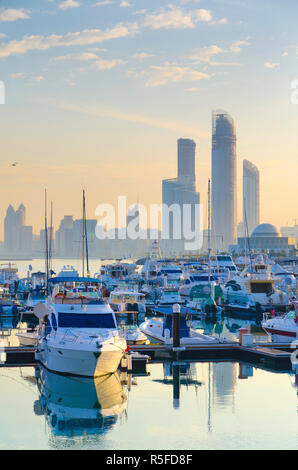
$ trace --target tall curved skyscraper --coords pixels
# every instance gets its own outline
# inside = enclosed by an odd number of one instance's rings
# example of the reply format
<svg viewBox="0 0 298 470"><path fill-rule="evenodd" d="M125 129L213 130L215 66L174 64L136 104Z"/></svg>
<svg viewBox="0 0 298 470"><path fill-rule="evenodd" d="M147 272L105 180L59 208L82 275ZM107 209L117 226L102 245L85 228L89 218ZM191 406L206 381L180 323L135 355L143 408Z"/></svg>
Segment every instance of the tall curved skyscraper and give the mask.
<svg viewBox="0 0 298 470"><path fill-rule="evenodd" d="M233 119L224 111L213 111L212 118L212 226L214 239L213 246L221 251L227 250L229 245L234 243L236 239L237 215L237 168L236 145L236 133Z"/></svg>
<svg viewBox="0 0 298 470"><path fill-rule="evenodd" d="M254 228L259 225L260 221L260 181L259 170L254 164L247 160L243 160L243 220L245 225L247 222L247 230L250 235Z"/></svg>

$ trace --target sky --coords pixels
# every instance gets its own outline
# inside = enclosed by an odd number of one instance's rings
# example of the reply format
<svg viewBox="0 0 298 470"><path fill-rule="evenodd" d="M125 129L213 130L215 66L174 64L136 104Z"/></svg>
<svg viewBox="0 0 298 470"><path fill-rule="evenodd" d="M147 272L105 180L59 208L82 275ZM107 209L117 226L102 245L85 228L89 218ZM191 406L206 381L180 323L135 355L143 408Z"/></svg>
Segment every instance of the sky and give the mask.
<svg viewBox="0 0 298 470"><path fill-rule="evenodd" d="M87 218L95 218L95 207L102 203L116 203L118 195L127 195L128 205L138 201L146 205L161 202L161 179L177 176L177 139L181 137L194 139L197 145L196 159L197 185L206 214L208 179L211 175L211 118L213 109L225 109L235 121L237 137L238 179L238 221L242 220L242 161L247 158L260 169L261 193L261 221L280 225L292 225L297 215L298 187L297 183L298 167L298 105L293 100L291 85L298 77L298 35L297 24L298 4L291 0L174 0L170 2L154 0L46 0L32 1L0 0L0 79L5 85L5 104L0 105L1 143L1 232L6 209L11 202L16 208L21 202L27 207L27 224L32 224L36 234L43 224L43 194L46 187L49 200L53 200L55 229L65 213L81 217L82 188L86 190Z"/></svg>

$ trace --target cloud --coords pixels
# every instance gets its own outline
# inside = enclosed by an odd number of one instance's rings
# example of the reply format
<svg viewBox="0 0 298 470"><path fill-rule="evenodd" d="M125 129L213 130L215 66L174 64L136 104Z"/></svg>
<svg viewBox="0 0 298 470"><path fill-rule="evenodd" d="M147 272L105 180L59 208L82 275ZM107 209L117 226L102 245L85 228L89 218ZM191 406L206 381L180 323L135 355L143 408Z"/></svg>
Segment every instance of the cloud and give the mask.
<svg viewBox="0 0 298 470"><path fill-rule="evenodd" d="M247 41L241 40L239 41L233 42L231 46L230 45L230 50L235 53L237 53L241 51L241 47L239 46L245 45L249 46L251 44Z"/></svg>
<svg viewBox="0 0 298 470"><path fill-rule="evenodd" d="M41 76L34 77L33 80L37 82L40 82L45 80L45 77L40 75Z"/></svg>
<svg viewBox="0 0 298 470"><path fill-rule="evenodd" d="M30 19L30 17L28 14L29 12L23 9L18 9L20 10L14 9L6 9L8 10L0 11L0 22L11 22L15 21L19 19Z"/></svg>
<svg viewBox="0 0 298 470"><path fill-rule="evenodd" d="M109 0L104 0L102 1L97 2L93 5L96 6L101 6L110 5L114 3L113 1Z"/></svg>
<svg viewBox="0 0 298 470"><path fill-rule="evenodd" d="M177 29L194 28L197 22L209 22L212 20L212 16L209 10L202 9L186 12L181 8L170 5L168 10L161 8L158 12L151 14L147 14L144 19L143 26L148 27L155 29L159 29L163 28L168 29Z"/></svg>
<svg viewBox="0 0 298 470"><path fill-rule="evenodd" d="M14 55L24 54L29 51L38 50L44 51L52 47L56 47L85 46L100 43L108 40L134 36L138 31L138 26L134 23L125 25L121 24L116 25L112 29L108 29L103 31L98 29L88 30L88 29L78 32L72 33L68 33L64 35L36 36L25 36L20 40L14 40L0 46L0 58L5 58Z"/></svg>
<svg viewBox="0 0 298 470"><path fill-rule="evenodd" d="M64 0L59 6L60 9L65 10L71 8L76 8L80 6L80 3L78 1L74 0Z"/></svg>
<svg viewBox="0 0 298 470"><path fill-rule="evenodd" d="M216 45L212 45L206 47L198 48L194 49L190 55L189 56L190 59L194 61L201 62L210 62L212 56L219 54L221 54L225 52L222 48Z"/></svg>
<svg viewBox="0 0 298 470"><path fill-rule="evenodd" d="M146 70L139 73L135 72L130 72L129 76L139 77L143 76L147 77L146 87L155 87L164 85L168 83L174 83L188 81L198 81L210 78L210 75L196 70L189 67L178 66L174 64L167 63L161 66L151 66Z"/></svg>
<svg viewBox="0 0 298 470"><path fill-rule="evenodd" d="M136 53L132 56L136 59L140 61L142 61L147 58L151 57L154 55L144 52L139 52L141 53Z"/></svg>
<svg viewBox="0 0 298 470"><path fill-rule="evenodd" d="M27 77L27 73L22 72L19 72L11 74L11 78L16 79L22 79Z"/></svg>
<svg viewBox="0 0 298 470"><path fill-rule="evenodd" d="M116 67L116 66L121 65L126 63L124 60L120 59L109 59L111 60L105 59L100 59L96 61L96 65L99 70L109 70Z"/></svg>
<svg viewBox="0 0 298 470"><path fill-rule="evenodd" d="M87 52L83 53L71 53L63 56L59 56L51 60L56 61L74 60L81 61L86 61L98 59L98 56L95 54L90 52Z"/></svg>
<svg viewBox="0 0 298 470"><path fill-rule="evenodd" d="M267 62L264 64L265 67L269 69L273 69L279 66L281 64L277 63L273 63Z"/></svg>
<svg viewBox="0 0 298 470"><path fill-rule="evenodd" d="M120 7L129 7L134 6L126 0L121 0Z"/></svg>
<svg viewBox="0 0 298 470"><path fill-rule="evenodd" d="M135 114L131 114L108 108L98 106L92 107L84 105L80 105L64 102L53 102L52 100L51 104L61 109L83 113L94 117L105 118L110 118L148 126L171 131L175 133L198 136L202 138L209 138L210 136L209 130L207 131L200 131L197 126L193 127L185 124L169 120L164 120L157 118Z"/></svg>

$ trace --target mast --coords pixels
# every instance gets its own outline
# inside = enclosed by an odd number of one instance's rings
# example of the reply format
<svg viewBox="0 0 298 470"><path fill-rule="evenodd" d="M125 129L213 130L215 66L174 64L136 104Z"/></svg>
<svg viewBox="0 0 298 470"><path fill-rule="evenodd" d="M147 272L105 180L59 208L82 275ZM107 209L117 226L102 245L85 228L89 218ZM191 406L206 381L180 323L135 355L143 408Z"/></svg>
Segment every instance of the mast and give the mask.
<svg viewBox="0 0 298 470"><path fill-rule="evenodd" d="M48 237L47 218L47 192L45 188L45 284L47 294L48 292L48 288L49 268L49 260L48 241Z"/></svg>
<svg viewBox="0 0 298 470"><path fill-rule="evenodd" d="M52 261L53 243L53 203L51 200L51 206L50 221L50 225L49 244L49 273L52 269Z"/></svg>
<svg viewBox="0 0 298 470"><path fill-rule="evenodd" d="M85 275L85 255L86 257L87 277L90 274L89 267L88 244L87 232L86 213L85 194L85 190L83 190L83 227L82 248L82 272L83 278Z"/></svg>
<svg viewBox="0 0 298 470"><path fill-rule="evenodd" d="M211 269L210 262L210 258L211 250L210 241L211 223L211 206L210 193L211 193L210 189L211 183L210 184L210 179L208 179L208 282L210 283L210 274Z"/></svg>

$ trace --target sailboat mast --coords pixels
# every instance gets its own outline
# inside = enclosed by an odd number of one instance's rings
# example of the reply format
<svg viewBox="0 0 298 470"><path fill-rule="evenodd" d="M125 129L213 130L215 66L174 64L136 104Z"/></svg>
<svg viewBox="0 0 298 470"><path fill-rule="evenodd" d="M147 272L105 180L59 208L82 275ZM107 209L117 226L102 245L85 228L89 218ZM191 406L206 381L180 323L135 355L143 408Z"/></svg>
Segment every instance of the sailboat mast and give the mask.
<svg viewBox="0 0 298 470"><path fill-rule="evenodd" d="M86 237L85 232L85 192L83 189L83 210L82 233L83 231L82 240L82 275L84 278L85 274L85 235Z"/></svg>
<svg viewBox="0 0 298 470"><path fill-rule="evenodd" d="M48 287L49 267L49 262L48 253L49 255L48 248L48 237L47 218L47 192L45 188L45 285L47 293L48 291Z"/></svg>
<svg viewBox="0 0 298 470"><path fill-rule="evenodd" d="M88 245L88 241L87 224L86 211L86 207L85 190L84 192L84 214L85 238L85 244L86 262L87 275L88 277L90 273L89 268L89 260Z"/></svg>
<svg viewBox="0 0 298 470"><path fill-rule="evenodd" d="M210 179L208 179L208 282L210 282L210 274L211 268L210 263L211 245L210 241L211 225L211 204L210 193L211 193L210 189L211 183L210 184Z"/></svg>

